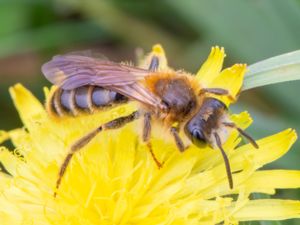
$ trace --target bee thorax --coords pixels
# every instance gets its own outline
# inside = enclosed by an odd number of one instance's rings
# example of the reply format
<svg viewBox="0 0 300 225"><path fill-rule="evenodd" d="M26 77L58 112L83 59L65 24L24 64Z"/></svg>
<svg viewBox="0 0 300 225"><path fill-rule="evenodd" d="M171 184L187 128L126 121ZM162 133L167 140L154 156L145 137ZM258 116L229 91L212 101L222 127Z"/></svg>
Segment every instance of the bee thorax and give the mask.
<svg viewBox="0 0 300 225"><path fill-rule="evenodd" d="M165 114L167 113L170 117L174 117L174 120L180 121L185 119L195 108L197 104L197 99L195 94L189 82L183 77L166 77L158 78L153 81L152 88L154 93L161 98L163 105L165 106L164 113Z"/></svg>

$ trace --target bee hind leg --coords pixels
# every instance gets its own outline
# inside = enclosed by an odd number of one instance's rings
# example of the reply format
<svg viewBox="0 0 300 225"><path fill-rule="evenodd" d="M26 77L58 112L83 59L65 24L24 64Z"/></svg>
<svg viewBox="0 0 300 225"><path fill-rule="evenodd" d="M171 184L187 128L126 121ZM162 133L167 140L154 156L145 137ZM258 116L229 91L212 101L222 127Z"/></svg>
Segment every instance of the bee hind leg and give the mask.
<svg viewBox="0 0 300 225"><path fill-rule="evenodd" d="M231 128L235 128L240 134L241 135L246 138L249 142L250 143L256 148L258 149L259 147L255 140L248 134L242 129L238 127L235 123L229 122L223 122L224 125Z"/></svg>
<svg viewBox="0 0 300 225"><path fill-rule="evenodd" d="M120 117L104 124L93 130L81 138L76 141L71 145L70 150L68 154L65 158L60 168L59 174L56 183L56 189L54 193L54 197L56 197L57 193L57 189L58 190L61 183L62 178L66 171L67 167L75 153L80 150L85 146L99 133L104 130L115 129L119 128L127 124L128 123L133 121L139 118L139 116L140 116L138 111L136 111L127 116L121 117Z"/></svg>
<svg viewBox="0 0 300 225"><path fill-rule="evenodd" d="M144 119L143 136L143 140L147 145L147 147L154 161L159 169L162 168L163 164L158 160L153 151L152 145L150 140L151 134L151 113L148 112L144 114Z"/></svg>

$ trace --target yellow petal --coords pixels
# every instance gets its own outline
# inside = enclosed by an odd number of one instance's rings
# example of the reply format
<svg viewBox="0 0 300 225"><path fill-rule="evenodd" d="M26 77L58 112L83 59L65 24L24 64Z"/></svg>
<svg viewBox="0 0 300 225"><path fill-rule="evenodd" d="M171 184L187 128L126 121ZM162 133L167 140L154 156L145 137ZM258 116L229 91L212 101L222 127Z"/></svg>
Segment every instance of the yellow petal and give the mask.
<svg viewBox="0 0 300 225"><path fill-rule="evenodd" d="M142 202L141 202L139 207L133 213L141 217L145 217L153 208L157 207L164 202L168 201L171 197L181 189L185 178L190 172L195 162L196 158L192 153L188 153L178 158L177 156L168 162L166 162L165 170L163 167L162 170L155 178L150 184L152 188L146 192Z"/></svg>
<svg viewBox="0 0 300 225"><path fill-rule="evenodd" d="M17 205L14 204L10 201L6 199L1 196L0 201L0 205L6 207L1 207L0 213L1 223L2 224L6 225L13 224L18 224L16 225L22 224L22 221L24 216L20 213L18 213L19 209Z"/></svg>
<svg viewBox="0 0 300 225"><path fill-rule="evenodd" d="M214 79L209 85L210 88L220 88L225 89L229 91L231 97L236 98L237 98L242 86L245 72L246 72L246 64L235 64L233 66L222 71L219 76ZM228 104L233 101L227 97L219 97L227 106Z"/></svg>
<svg viewBox="0 0 300 225"><path fill-rule="evenodd" d="M271 136L258 140L257 143L259 145L259 149L255 149L251 144L244 145L236 149L235 153L232 158L232 164L238 168L242 168L240 163L246 160L245 159L253 161L258 168L279 158L285 154L296 140L297 136L295 130L291 129L287 129L283 131Z"/></svg>
<svg viewBox="0 0 300 225"><path fill-rule="evenodd" d="M4 147L0 147L0 163L1 161L7 170L11 175L15 175L16 174L16 170L19 166L19 165L24 163L24 160L21 159L17 152L17 151L12 152L8 150L8 149Z"/></svg>
<svg viewBox="0 0 300 225"><path fill-rule="evenodd" d="M259 168L266 164L274 161L284 155L288 151L292 144L296 141L297 137L295 130L288 129L274 135L258 140L257 143L259 145L259 149L255 149L251 144L244 145L236 149L233 153L230 160L232 167L232 171L238 171L242 170L247 167L247 165L251 164L254 170ZM246 178L248 177L243 177Z"/></svg>
<svg viewBox="0 0 300 225"><path fill-rule="evenodd" d="M154 56L158 58L159 64L158 71L163 70L165 71L169 69L167 60L164 49L163 48L160 44L157 44L152 47L152 51L147 55L139 65L139 67L146 69L148 69L150 65L151 60L153 57Z"/></svg>
<svg viewBox="0 0 300 225"><path fill-rule="evenodd" d="M249 126L250 126L253 121L250 115L247 111L246 111L243 112L238 114L234 114L230 116L230 119L241 128L244 129L245 129Z"/></svg>
<svg viewBox="0 0 300 225"><path fill-rule="evenodd" d="M238 173L234 175L237 176L236 181L237 187L241 184L257 169L263 166L268 163L272 162L284 155L288 151L292 144L296 141L297 137L295 130L289 129L286 130L271 136L258 140L259 149L256 149L252 146L250 144L244 145L236 149L232 155L230 160L232 167L232 171L239 171L244 169L250 164L252 168L252 173L248 173L244 176ZM264 190L272 195L274 188L265 187Z"/></svg>
<svg viewBox="0 0 300 225"><path fill-rule="evenodd" d="M246 205L236 212L234 213L234 217L240 221L263 220L283 220L293 218L300 218L300 201L287 200L271 199L262 199L260 200L255 200L249 201Z"/></svg>
<svg viewBox="0 0 300 225"><path fill-rule="evenodd" d="M29 135L26 131L25 129L19 128L20 129L16 129L9 131L9 135L10 139L15 147L20 151L22 155L26 154L27 150L32 149L32 140Z"/></svg>
<svg viewBox="0 0 300 225"><path fill-rule="evenodd" d="M31 92L30 92L20 84L16 84L16 85L10 88L9 90L14 103L19 113L21 119L25 126L29 129L37 124L46 114L43 105L33 96Z"/></svg>
<svg viewBox="0 0 300 225"><path fill-rule="evenodd" d="M201 84L205 87L209 87L211 83L219 74L222 68L223 63L225 55L225 53L224 48L221 48L217 46L213 47L212 46L211 52L208 58L204 63L199 70L196 75L196 79L200 81Z"/></svg>
<svg viewBox="0 0 300 225"><path fill-rule="evenodd" d="M9 140L9 136L7 132L5 131L0 130L0 144L7 140L8 138Z"/></svg>
<svg viewBox="0 0 300 225"><path fill-rule="evenodd" d="M229 154L227 152L231 166L232 171L251 170L238 173L233 175L234 187L238 187L257 169L268 163L273 161L285 154L289 149L291 145L295 142L297 136L294 130L288 129L277 134L257 141L260 148L256 149L249 144L241 146ZM201 192L203 197L209 199L216 195L221 196L229 192L238 193L239 189L230 190L224 166L224 162L220 153L211 151L209 156L207 155L204 157L206 160L211 159L214 163L214 167L194 176L188 180L187 186L182 191L182 195L186 195L187 193L192 194L192 190L195 190L197 186L197 191ZM204 167L208 167L203 161ZM250 163L252 170L248 167Z"/></svg>
<svg viewBox="0 0 300 225"><path fill-rule="evenodd" d="M251 176L242 184L249 193L252 192L263 192L263 190L273 189L294 188L299 188L300 186L300 171L294 170L266 170L264 171L258 171L256 172Z"/></svg>

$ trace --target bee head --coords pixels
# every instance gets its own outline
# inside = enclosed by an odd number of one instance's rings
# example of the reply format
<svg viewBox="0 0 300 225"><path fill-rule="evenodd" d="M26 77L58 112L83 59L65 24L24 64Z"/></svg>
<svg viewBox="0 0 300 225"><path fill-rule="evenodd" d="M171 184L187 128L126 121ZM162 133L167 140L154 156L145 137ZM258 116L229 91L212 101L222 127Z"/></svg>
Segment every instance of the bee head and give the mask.
<svg viewBox="0 0 300 225"><path fill-rule="evenodd" d="M199 147L206 143L207 141L204 132L205 121L204 121L196 115L191 119L191 120L187 122L184 129L186 134L188 137L192 142L194 144Z"/></svg>

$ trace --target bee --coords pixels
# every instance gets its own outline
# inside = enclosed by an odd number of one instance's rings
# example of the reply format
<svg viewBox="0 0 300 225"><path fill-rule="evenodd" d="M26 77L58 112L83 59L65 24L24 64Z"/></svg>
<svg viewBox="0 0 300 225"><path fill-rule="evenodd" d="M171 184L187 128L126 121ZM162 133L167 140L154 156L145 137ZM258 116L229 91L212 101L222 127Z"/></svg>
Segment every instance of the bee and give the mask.
<svg viewBox="0 0 300 225"><path fill-rule="evenodd" d="M234 128L251 143L254 147L258 148L256 142L240 128L230 120L226 105L221 101L211 96L215 95L231 97L228 90L220 88L208 88L202 87L195 77L182 71L166 70L160 70L160 54L152 54L148 68L140 68L124 64L77 54L57 55L42 66L42 72L49 81L58 87L50 97L46 104L46 108L49 114L56 117L77 116L79 112L94 113L96 109L101 109L127 103L131 101L137 101L140 107L130 114L115 119L99 126L72 144L60 168L56 184L55 196L60 185L62 178L73 155L89 143L97 134L106 130L117 129L140 118L143 118L143 125L142 140L147 146L155 163L159 168L163 165L156 157L153 151L151 143L151 130L153 119L167 127L179 151L183 152L187 148L179 134L182 127L186 135L194 145L199 146L206 144L221 151L225 166L230 189L234 187L229 160L222 146L227 139L229 128Z"/></svg>

